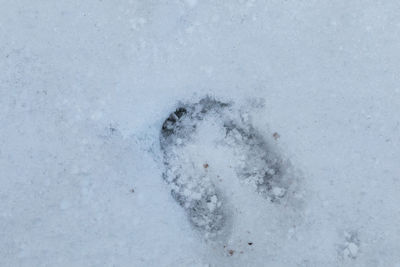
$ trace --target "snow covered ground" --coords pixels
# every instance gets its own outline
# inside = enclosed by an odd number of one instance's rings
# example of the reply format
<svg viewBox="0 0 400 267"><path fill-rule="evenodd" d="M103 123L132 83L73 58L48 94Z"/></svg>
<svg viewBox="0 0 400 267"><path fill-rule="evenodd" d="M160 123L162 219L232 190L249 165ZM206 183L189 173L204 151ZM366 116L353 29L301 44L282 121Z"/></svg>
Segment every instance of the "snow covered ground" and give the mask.
<svg viewBox="0 0 400 267"><path fill-rule="evenodd" d="M90 0L84 1L0 0L0 266L395 266L400 265L400 1L344 0L331 1L235 0L229 1L201 0ZM227 217L223 234L210 239L190 221L187 211L179 205L171 195L171 186L162 178L166 168L160 144L161 127L169 115L183 103L197 103L207 95L236 107L231 115L247 113L252 125L276 154L287 162L295 185L290 184L282 201L273 202L258 193L251 184L241 181L232 170L240 167L235 151L243 148L239 143L220 145L221 125L210 119L202 122L182 153L197 167L179 169L183 177L195 169L222 180L217 188L225 198L221 209Z"/></svg>

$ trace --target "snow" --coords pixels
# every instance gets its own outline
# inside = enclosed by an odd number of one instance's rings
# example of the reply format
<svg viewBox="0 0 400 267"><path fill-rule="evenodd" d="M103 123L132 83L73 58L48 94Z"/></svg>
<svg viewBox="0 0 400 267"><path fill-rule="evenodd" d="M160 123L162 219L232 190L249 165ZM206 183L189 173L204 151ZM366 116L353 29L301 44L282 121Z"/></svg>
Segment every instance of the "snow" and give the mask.
<svg viewBox="0 0 400 267"><path fill-rule="evenodd" d="M129 1L88 0L52 1L2 0L0 12L0 240L0 266L400 266L400 260L400 83L400 25L398 1L245 1L195 1L191 0ZM171 148L179 155L174 165L184 177L209 177L219 194L211 195L206 207L211 213L221 211L225 219L220 234L214 235L193 226L186 211L171 195L171 183L162 178L166 168L160 142L161 127L168 116L182 105L197 103L207 95L232 106L227 113L217 113L196 123L196 131L189 136L179 137ZM249 146L240 133L226 135L219 116L248 121L241 126L254 127L268 146ZM273 171L260 158L263 153L283 160L287 177L266 191L260 190L260 173ZM195 194L188 185L187 196L199 201L203 194ZM240 179L252 167L254 176ZM193 179L193 186L204 180Z"/></svg>
<svg viewBox="0 0 400 267"><path fill-rule="evenodd" d="M354 257L358 256L357 255L358 250L358 246L357 245L353 243L349 243L347 247L347 250L349 254L349 256Z"/></svg>

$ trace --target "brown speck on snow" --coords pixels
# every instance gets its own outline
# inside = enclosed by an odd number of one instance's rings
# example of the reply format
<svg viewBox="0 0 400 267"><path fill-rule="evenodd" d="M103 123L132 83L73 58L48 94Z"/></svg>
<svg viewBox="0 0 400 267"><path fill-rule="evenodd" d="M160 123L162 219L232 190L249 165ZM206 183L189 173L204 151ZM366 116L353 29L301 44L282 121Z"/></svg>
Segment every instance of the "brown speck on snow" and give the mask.
<svg viewBox="0 0 400 267"><path fill-rule="evenodd" d="M230 253L228 254L232 256L233 255L235 251L233 250L229 250L228 252Z"/></svg>
<svg viewBox="0 0 400 267"><path fill-rule="evenodd" d="M273 135L274 139L277 140L281 137L280 136L276 131Z"/></svg>
<svg viewBox="0 0 400 267"><path fill-rule="evenodd" d="M209 164L205 163L204 165L203 163L203 166L206 170L209 166Z"/></svg>

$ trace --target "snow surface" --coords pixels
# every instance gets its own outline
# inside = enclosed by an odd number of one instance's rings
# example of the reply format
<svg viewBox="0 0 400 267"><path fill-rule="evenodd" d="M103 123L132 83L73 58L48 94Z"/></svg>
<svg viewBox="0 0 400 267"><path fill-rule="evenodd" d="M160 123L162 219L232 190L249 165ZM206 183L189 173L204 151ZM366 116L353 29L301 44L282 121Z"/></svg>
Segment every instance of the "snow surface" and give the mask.
<svg viewBox="0 0 400 267"><path fill-rule="evenodd" d="M1 0L0 10L0 266L400 266L400 1L344 1L244 0L222 1L179 0L141 1L118 0L56 1ZM237 163L231 149L240 149L237 145L217 147L213 142L220 126L204 121L193 144L204 144L207 149L195 149L187 155L200 164L208 164L207 171L227 178L219 188L235 197L227 199L225 212L231 215L226 234L210 241L191 224L185 211L170 194L170 187L162 177L165 168L159 142L162 123L182 103L195 103L207 95L247 110L253 125L285 160L289 161L301 195L300 200L275 203L266 200L249 185L243 184L227 166L228 162Z"/></svg>

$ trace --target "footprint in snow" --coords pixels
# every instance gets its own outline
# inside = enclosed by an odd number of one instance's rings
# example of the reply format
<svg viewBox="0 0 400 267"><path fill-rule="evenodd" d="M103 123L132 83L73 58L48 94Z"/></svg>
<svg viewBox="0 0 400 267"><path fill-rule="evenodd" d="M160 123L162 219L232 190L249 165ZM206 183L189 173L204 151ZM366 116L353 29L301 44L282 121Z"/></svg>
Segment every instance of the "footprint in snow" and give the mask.
<svg viewBox="0 0 400 267"><path fill-rule="evenodd" d="M160 142L165 168L163 177L170 187L172 196L185 210L192 225L209 236L216 235L227 227L227 222L233 212L228 203L233 201L247 198L245 192L241 196L244 187L251 188L251 192L256 192L275 205L280 205L287 196L293 179L287 173L287 163L271 147L272 138L267 138L253 127L247 113L237 108L231 103L224 103L206 96L197 103L187 104L181 104L163 123L160 135Z"/></svg>

